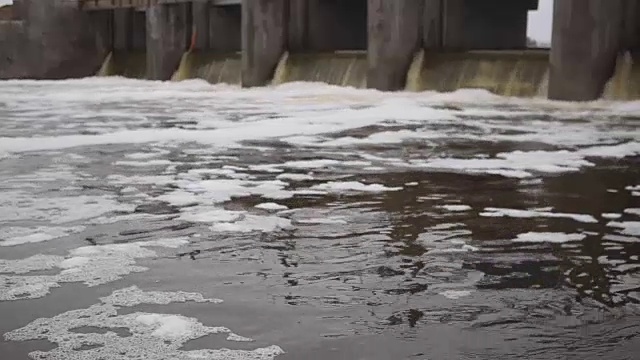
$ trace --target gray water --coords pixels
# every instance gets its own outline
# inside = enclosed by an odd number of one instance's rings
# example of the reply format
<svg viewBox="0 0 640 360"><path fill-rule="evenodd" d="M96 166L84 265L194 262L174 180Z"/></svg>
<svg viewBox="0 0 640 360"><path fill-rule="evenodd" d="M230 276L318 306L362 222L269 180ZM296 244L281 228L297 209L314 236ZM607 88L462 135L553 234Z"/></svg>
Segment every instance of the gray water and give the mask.
<svg viewBox="0 0 640 360"><path fill-rule="evenodd" d="M627 102L568 104L498 97L470 89L453 93L384 93L301 83L247 90L195 81L167 83L119 79L89 79L58 82L0 82L0 260L0 352L5 359L80 359L632 359L640 347L640 121L640 104ZM197 294L223 302L182 301L198 299Z"/></svg>

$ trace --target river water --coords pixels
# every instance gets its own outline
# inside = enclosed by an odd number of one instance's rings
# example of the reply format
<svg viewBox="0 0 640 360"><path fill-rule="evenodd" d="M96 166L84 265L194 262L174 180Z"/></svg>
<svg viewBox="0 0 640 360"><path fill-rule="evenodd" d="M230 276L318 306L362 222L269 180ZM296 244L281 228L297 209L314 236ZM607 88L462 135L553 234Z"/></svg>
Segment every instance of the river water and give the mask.
<svg viewBox="0 0 640 360"><path fill-rule="evenodd" d="M389 93L298 83L249 90L197 81L166 83L111 78L51 82L13 81L0 83L0 330L0 354L5 359L349 359L634 359L640 347L640 104L631 102L572 104L498 97L482 91L464 90L453 93Z"/></svg>

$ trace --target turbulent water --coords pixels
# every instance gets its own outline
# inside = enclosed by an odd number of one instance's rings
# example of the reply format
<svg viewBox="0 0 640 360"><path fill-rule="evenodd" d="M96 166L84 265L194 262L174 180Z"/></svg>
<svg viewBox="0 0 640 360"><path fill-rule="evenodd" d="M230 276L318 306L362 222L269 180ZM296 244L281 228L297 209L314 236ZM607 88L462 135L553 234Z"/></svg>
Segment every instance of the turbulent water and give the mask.
<svg viewBox="0 0 640 360"><path fill-rule="evenodd" d="M54 82L9 81L0 83L0 320L0 352L5 359L313 359L633 359L640 346L640 104L631 102L572 104L498 97L480 90L449 93L390 93L299 83L247 90L197 81L166 83L114 78Z"/></svg>

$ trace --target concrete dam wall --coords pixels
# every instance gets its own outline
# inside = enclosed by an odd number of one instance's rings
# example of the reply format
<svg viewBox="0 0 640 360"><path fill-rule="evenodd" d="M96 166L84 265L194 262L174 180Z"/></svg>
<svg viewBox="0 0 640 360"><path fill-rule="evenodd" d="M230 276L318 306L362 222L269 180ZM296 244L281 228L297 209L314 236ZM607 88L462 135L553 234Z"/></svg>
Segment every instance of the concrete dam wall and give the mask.
<svg viewBox="0 0 640 360"><path fill-rule="evenodd" d="M527 50L527 12L537 8L537 0L167 0L14 0L11 19L0 20L0 78L58 79L99 75L158 80L204 79L209 82L237 84L247 87L298 81L318 81L336 85L385 90L452 91L462 88L482 88L501 95L531 97L536 96L562 100L639 99L640 71L634 53L640 43L640 0L555 0L553 43L549 50Z"/></svg>

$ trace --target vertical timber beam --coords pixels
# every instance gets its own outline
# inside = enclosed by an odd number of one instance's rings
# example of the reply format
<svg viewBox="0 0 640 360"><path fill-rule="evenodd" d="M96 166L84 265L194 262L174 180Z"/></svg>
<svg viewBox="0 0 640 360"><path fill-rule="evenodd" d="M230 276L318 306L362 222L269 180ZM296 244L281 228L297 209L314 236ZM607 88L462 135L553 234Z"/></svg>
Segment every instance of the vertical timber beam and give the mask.
<svg viewBox="0 0 640 360"><path fill-rule="evenodd" d="M422 45L422 25L424 4L423 0L397 0L393 1L381 0L368 0L368 69L367 86L380 90L398 90L404 88L406 80L406 75L415 51Z"/></svg>
<svg viewBox="0 0 640 360"><path fill-rule="evenodd" d="M260 86L265 85L271 80L276 66L285 49L288 36L288 10L289 0L244 0L242 6L242 85L246 87Z"/></svg>
<svg viewBox="0 0 640 360"><path fill-rule="evenodd" d="M146 23L147 25L146 31L147 37L146 45L147 51L146 55L147 59L147 78L151 80L169 80L178 66L182 55L186 49L190 37L191 29L191 4L184 4L161 5L153 5L147 9Z"/></svg>
<svg viewBox="0 0 640 360"><path fill-rule="evenodd" d="M600 97L607 82L614 70L617 54L620 49L623 36L624 3L620 1L600 0L555 0L553 25L552 44L550 59L549 98L556 100L581 101L587 101L594 100Z"/></svg>

